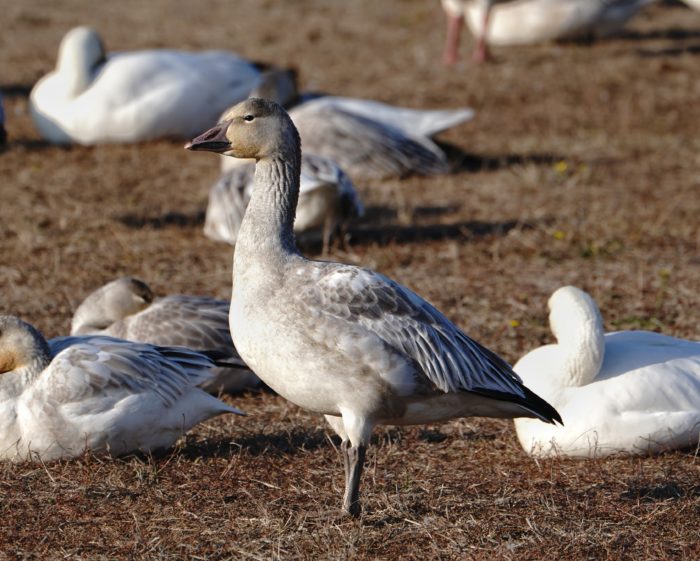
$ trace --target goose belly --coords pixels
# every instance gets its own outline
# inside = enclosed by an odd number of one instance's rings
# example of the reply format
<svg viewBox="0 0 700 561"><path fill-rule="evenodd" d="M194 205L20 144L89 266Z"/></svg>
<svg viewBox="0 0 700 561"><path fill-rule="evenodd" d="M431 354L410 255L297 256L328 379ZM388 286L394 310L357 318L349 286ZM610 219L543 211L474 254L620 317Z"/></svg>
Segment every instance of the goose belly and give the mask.
<svg viewBox="0 0 700 561"><path fill-rule="evenodd" d="M378 418L385 411L400 403L400 394L410 392L412 377L406 370L405 362L398 356L392 357L378 349L368 352L361 337L336 332L328 325L317 321L301 310L296 311L288 306L270 305L267 312L264 306L244 306L234 295L231 308L230 325L233 341L240 355L257 375L276 392L301 407L321 414L340 415L342 409L349 409ZM285 314L271 311L282 309L289 312ZM392 367L394 380L387 377ZM348 340L352 348L342 348ZM406 388L401 386L402 381L407 381Z"/></svg>

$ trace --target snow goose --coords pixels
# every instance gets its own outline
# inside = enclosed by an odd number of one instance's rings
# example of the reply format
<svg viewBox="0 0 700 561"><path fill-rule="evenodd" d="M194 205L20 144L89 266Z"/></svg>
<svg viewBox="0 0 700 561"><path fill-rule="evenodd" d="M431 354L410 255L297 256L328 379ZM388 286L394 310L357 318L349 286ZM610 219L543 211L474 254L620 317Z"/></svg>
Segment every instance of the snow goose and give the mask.
<svg viewBox="0 0 700 561"><path fill-rule="evenodd" d="M460 32L465 19L478 42L473 57L476 62L483 62L489 57L487 44L498 45L512 45L529 44L561 39L589 36L603 37L616 32L643 7L658 0L441 0L447 16L447 37L443 60L447 65L457 62Z"/></svg>
<svg viewBox="0 0 700 561"><path fill-rule="evenodd" d="M435 308L408 289L372 270L338 263L306 260L294 243L293 223L300 182L301 150L299 135L289 115L277 103L252 97L233 108L220 123L185 146L192 150L207 150L239 158L255 158L255 186L240 229L234 255L230 329L238 351L257 375L278 393L303 408L325 415L334 430L341 436L346 478L343 510L356 516L359 512L359 481L372 429L378 424L413 424L437 422L455 417L477 415L500 417L532 416L551 423L560 419L553 408L525 387L504 360L466 336Z"/></svg>
<svg viewBox="0 0 700 561"><path fill-rule="evenodd" d="M174 295L156 298L148 285L141 280L129 277L123 277L112 281L92 292L77 308L72 319L71 335L100 334L154 345L186 347L207 354L228 365L212 369L214 376L204 380L201 387L215 394L221 391L234 392L259 385L260 381L247 367L238 354L232 342L228 326L229 302L202 296Z"/></svg>
<svg viewBox="0 0 700 561"><path fill-rule="evenodd" d="M560 455L583 458L604 456L615 453L644 454L675 448L696 446L700 437L700 343L687 341L651 332L635 331L604 333L602 320L597 306L588 294L572 286L566 286L555 291L549 301L549 322L558 343L537 348L520 359L514 368L528 386L555 406L565 421L565 427L553 427L527 419L516 419L515 426L522 446L529 453L536 456Z"/></svg>
<svg viewBox="0 0 700 561"><path fill-rule="evenodd" d="M449 166L444 152L430 137L471 120L475 114L471 108L449 109L416 109L394 106L373 100L309 93L298 95L293 71L278 70L265 73L251 96L269 99L287 107L291 118L299 133L306 153L324 156L334 161L352 178L360 180L402 176L413 174L433 175L449 172Z"/></svg>
<svg viewBox="0 0 700 561"><path fill-rule="evenodd" d="M64 337L47 341L34 327L13 316L0 316L0 459L18 461L35 459L48 460L78 456L86 450L117 455L139 450L148 451L169 447L182 434L198 423L223 413L242 413L195 387L211 376L209 369L212 364L206 356L183 348L159 347L104 337Z"/></svg>
<svg viewBox="0 0 700 561"><path fill-rule="evenodd" d="M77 27L68 32L61 41L56 69L45 76L34 86L30 96L31 114L43 137L53 143L76 143L87 144L142 141L167 136L190 137L198 131L215 123L223 110L246 97L259 81L260 71L251 63L231 53L216 51L197 53L169 50L151 50L106 54L98 33L87 27Z"/></svg>
<svg viewBox="0 0 700 561"><path fill-rule="evenodd" d="M330 236L339 226L346 224L353 218L362 215L364 210L358 194L349 178L335 163L327 158L311 154L302 156L300 189L294 229L297 234L322 230L324 255L327 252ZM235 245L240 225L252 192L255 166L255 161L236 160L232 158L222 158L223 161L231 161L240 165L222 166L224 170L221 176L211 189L205 217L204 234L211 239Z"/></svg>

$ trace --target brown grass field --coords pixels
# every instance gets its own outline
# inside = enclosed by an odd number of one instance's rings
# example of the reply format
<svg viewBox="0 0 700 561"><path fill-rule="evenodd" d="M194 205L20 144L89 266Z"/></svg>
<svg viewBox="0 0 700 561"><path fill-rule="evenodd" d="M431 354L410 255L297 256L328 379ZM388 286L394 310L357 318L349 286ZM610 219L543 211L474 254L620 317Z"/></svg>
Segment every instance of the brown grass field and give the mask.
<svg viewBox="0 0 700 561"><path fill-rule="evenodd" d="M73 308L93 288L119 275L138 275L161 292L229 296L232 250L203 238L201 224L208 188L218 175L215 157L184 152L182 139L120 146L54 147L41 142L28 115L27 94L34 82L54 65L58 41L72 25L95 25L112 51L153 47L230 49L255 60L297 67L303 88L377 99L406 106L474 106L476 119L440 137L449 147L455 170L451 175L357 184L370 212L331 253L331 258L373 267L424 295L469 334L513 362L526 351L552 340L547 324L546 298L559 285L575 284L591 292L600 304L608 329L649 329L700 340L700 14L673 2L654 7L633 20L620 37L592 43L495 49L496 63L480 67L464 62L451 71L440 66L444 19L437 0L272 1L250 0L82 2L77 0L0 0L3 28L0 38L0 86L5 98L10 144L0 155L0 312L18 314L50 336L67 334ZM441 425L377 429L363 481L364 514L356 521L339 515L343 478L338 442L321 419L270 393L232 397L250 416L215 420L194 430L165 456L112 459L87 456L68 463L0 465L0 559L700 559L700 460L696 449L646 458L533 461L521 450L510 422L466 418Z"/></svg>

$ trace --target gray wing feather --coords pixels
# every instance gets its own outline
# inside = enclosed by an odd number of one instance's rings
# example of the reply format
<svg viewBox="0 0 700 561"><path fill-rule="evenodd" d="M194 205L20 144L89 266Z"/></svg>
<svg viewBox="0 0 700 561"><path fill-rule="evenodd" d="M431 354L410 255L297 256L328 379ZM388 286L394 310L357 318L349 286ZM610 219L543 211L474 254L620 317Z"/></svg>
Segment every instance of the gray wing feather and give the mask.
<svg viewBox="0 0 700 561"><path fill-rule="evenodd" d="M521 380L504 360L467 336L431 305L410 290L375 272L355 267L328 265L315 284L301 294L303 301L324 313L359 325L380 337L386 344L410 357L427 378L439 389L446 393L461 390L487 393L512 394L525 399Z"/></svg>
<svg viewBox="0 0 700 561"><path fill-rule="evenodd" d="M395 127L375 121L363 116L347 112L332 106L302 105L290 111L290 115L299 131L304 149L309 152L328 157L336 162L352 176L370 178L379 178L391 176L403 176L413 172L428 175L448 172L448 165L444 153L434 142L424 137L410 135Z"/></svg>
<svg viewBox="0 0 700 561"><path fill-rule="evenodd" d="M48 378L45 382L53 385L52 397L65 403L111 391L135 393L153 392L168 407L187 391L212 377L210 370L213 364L206 356L184 348L165 347L136 343L103 336L75 336L55 338L48 341L53 358L45 373Z"/></svg>

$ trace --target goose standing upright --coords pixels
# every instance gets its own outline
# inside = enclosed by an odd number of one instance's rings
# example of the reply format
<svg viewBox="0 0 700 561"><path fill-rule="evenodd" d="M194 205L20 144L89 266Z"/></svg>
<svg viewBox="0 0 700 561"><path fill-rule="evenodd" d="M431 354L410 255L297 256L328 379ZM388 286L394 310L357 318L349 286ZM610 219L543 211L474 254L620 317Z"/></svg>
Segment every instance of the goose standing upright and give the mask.
<svg viewBox="0 0 700 561"><path fill-rule="evenodd" d="M589 36L603 37L616 32L643 7L659 0L442 0L443 8L447 16L447 37L443 60L448 65L457 62L460 33L465 19L477 41L473 57L476 62L483 62L489 58L488 45L518 45Z"/></svg>
<svg viewBox="0 0 700 561"><path fill-rule="evenodd" d="M259 386L260 381L241 359L232 342L228 326L229 302L203 296L173 295L157 298L145 282L131 277L121 277L110 282L92 292L76 309L71 324L71 335L104 335L153 345L186 347L215 358L228 366L218 366L212 369L213 376L205 379L200 387L216 395L221 391L232 393Z"/></svg>
<svg viewBox="0 0 700 561"><path fill-rule="evenodd" d="M78 27L69 31L61 41L56 69L39 80L30 93L30 106L32 117L42 136L52 143L78 143L88 145L100 143L143 141L167 136L190 137L203 128L216 123L221 112L247 96L259 83L261 73L253 64L231 53L219 51L197 53L169 50L150 50L106 54L99 35L90 27Z"/></svg>
<svg viewBox="0 0 700 561"><path fill-rule="evenodd" d="M463 334L445 316L413 292L386 277L368 269L337 263L308 260L300 254L294 242L293 225L299 190L301 159L300 137L289 115L275 102L251 98L234 107L217 126L191 141L185 148L211 151L235 157L256 159L255 186L239 234L234 255L230 329L237 348L252 370L278 393L303 408L325 415L334 430L341 436L346 478L343 510L353 515L359 514L359 486L366 448L376 424L414 424L436 422L456 417L478 415L498 417L532 416L548 422L561 421L554 408L526 388L505 361Z"/></svg>
<svg viewBox="0 0 700 561"><path fill-rule="evenodd" d="M628 331L605 334L598 307L589 295L575 287L567 286L555 291L549 300L549 322L557 342L531 351L517 362L514 369L531 389L552 403L562 415L566 426L553 427L527 419L516 419L515 424L519 439L526 452L536 456L560 455L583 458L606 456L613 453L646 454L670 449L696 446L700 437L700 343L682 340L652 332Z"/></svg>
<svg viewBox="0 0 700 561"><path fill-rule="evenodd" d="M242 413L195 387L212 376L209 371L213 363L205 356L185 348L163 347L134 343L107 337L64 337L47 341L34 327L13 316L2 315L0 319L0 459L18 461L35 459L48 460L78 456L86 450L120 455L135 451L151 451L171 446L177 438L196 424L223 413Z"/></svg>

